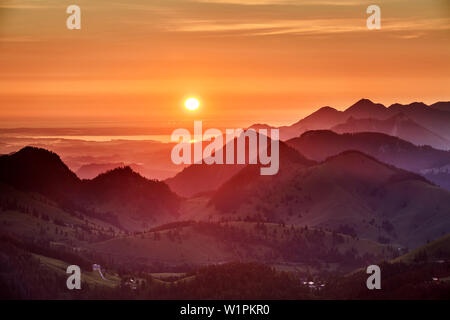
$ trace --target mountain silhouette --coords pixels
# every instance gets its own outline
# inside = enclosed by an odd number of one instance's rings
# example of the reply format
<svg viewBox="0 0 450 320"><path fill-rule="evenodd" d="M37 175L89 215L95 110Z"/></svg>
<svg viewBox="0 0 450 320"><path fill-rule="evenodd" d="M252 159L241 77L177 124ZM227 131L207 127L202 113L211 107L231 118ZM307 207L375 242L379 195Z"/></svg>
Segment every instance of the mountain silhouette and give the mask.
<svg viewBox="0 0 450 320"><path fill-rule="evenodd" d="M190 197L201 193L215 190L240 170L246 166L244 165L235 164L225 165L213 164L209 165L204 163L200 164L191 165L176 175L175 177L165 180L172 190L178 194L185 197Z"/></svg>
<svg viewBox="0 0 450 320"><path fill-rule="evenodd" d="M65 209L87 213L115 215L121 222L121 226L132 230L142 228L142 222L150 224L172 219L177 215L180 200L178 196L174 194L164 182L146 179L128 167L117 168L102 174L92 180L80 180L61 160L55 153L40 148L26 147L15 153L0 157L0 181L12 186L21 191L40 193L48 198L56 201Z"/></svg>
<svg viewBox="0 0 450 320"><path fill-rule="evenodd" d="M219 211L234 211L247 201L252 196L252 192L260 185L269 187L274 186L290 178L292 174L307 167L315 164L315 162L308 159L283 142L280 142L279 165L279 173L273 176L261 176L259 169L260 165L248 165L237 173L218 189L213 196L211 201Z"/></svg>
<svg viewBox="0 0 450 320"><path fill-rule="evenodd" d="M442 111L449 112L450 112L450 101L445 101L447 102L438 102L431 105L430 104L430 108Z"/></svg>
<svg viewBox="0 0 450 320"><path fill-rule="evenodd" d="M417 102L405 105L399 104L394 104L388 107L384 106L383 104L375 103L368 99L361 99L343 111L339 111L331 107L323 107L306 117L289 126L283 126L279 127L281 140L285 141L299 136L306 131L315 130L329 130L339 125L343 125L350 120L354 121L362 119L366 120L359 127L357 131L378 131L377 126L384 126L382 121L390 122L394 119L408 119L416 125L411 125L406 134L400 137L416 144L426 144L438 148L447 150L450 149L450 102L438 102L429 106L421 102ZM271 126L263 124L257 124L250 128L271 128ZM381 128L381 133L389 133L398 136L392 132L392 126L389 130ZM426 131L427 137L422 139L418 138ZM409 140L408 136L412 137L415 140ZM379 120L373 124L371 120ZM364 126L371 126L371 129Z"/></svg>
<svg viewBox="0 0 450 320"><path fill-rule="evenodd" d="M223 155L223 164L194 164L189 166L172 178L165 180L172 190L178 194L187 197L206 192L214 191L239 171L246 167L246 164L250 162L249 155L249 143L246 139L245 149L246 159L245 164L238 164L237 161L237 138L234 138L233 141L228 142L221 151ZM226 150L232 146L233 144L234 164L226 164ZM287 150L289 147L282 142L279 143L280 158L287 157L289 153ZM265 136L260 134L256 134L258 147L255 150L257 154L259 151L259 138L269 139ZM257 165L252 165L253 169L258 171L259 175L261 166ZM271 144L267 139L267 145L270 153ZM224 137L224 142L226 141Z"/></svg>
<svg viewBox="0 0 450 320"><path fill-rule="evenodd" d="M77 176L82 179L92 179L96 177L100 174L113 169L126 166L126 164L122 162L117 163L93 163L84 165L79 168L76 172ZM134 164L128 164L129 167L133 169L133 171L143 174L145 170L142 166L132 163Z"/></svg>
<svg viewBox="0 0 450 320"><path fill-rule="evenodd" d="M80 182L76 175L63 163L58 155L50 151L43 149L32 147L25 147L19 151L9 155L0 156L0 180L20 190L38 192L56 199L65 199L68 195L76 193L80 186Z"/></svg>
<svg viewBox="0 0 450 320"><path fill-rule="evenodd" d="M384 105L375 103L368 99L362 99L357 102L345 110L344 114L354 118L364 118L383 119L389 117L390 115L389 111Z"/></svg>
<svg viewBox="0 0 450 320"><path fill-rule="evenodd" d="M328 129L340 123L344 122L348 118L345 114L331 107L326 106L321 108L315 112L290 126L285 126L279 127L280 133L280 139L284 141L298 136L302 133L311 130L324 129Z"/></svg>
<svg viewBox="0 0 450 320"><path fill-rule="evenodd" d="M306 156L317 161L322 161L329 157L343 152L349 150L358 150L389 164L411 171L420 172L425 169L440 167L450 163L450 151L445 151L434 149L428 146L417 146L409 142L399 138L376 132L363 132L339 134L329 130L307 131L299 137L287 141L288 144Z"/></svg>
<svg viewBox="0 0 450 320"><path fill-rule="evenodd" d="M150 225L174 219L177 215L180 203L180 199L173 193L165 183L154 180L149 180L143 177L127 166L114 169L102 174L91 180L84 180L82 190L79 194L77 202L90 209L103 212L111 212L118 216L122 226L128 229L139 229L139 223L133 223L134 220Z"/></svg>
<svg viewBox="0 0 450 320"><path fill-rule="evenodd" d="M348 118L346 122L332 127L331 130L340 133L371 132L376 132L398 137L411 142L417 145L428 145L436 148L445 150L449 148L450 144L450 141L421 126L402 113L399 113L385 120L379 120L370 118L358 119L352 117Z"/></svg>
<svg viewBox="0 0 450 320"><path fill-rule="evenodd" d="M243 217L257 215L269 221L283 221L287 223L325 227L336 231L350 230L356 235L378 241L398 243L404 246L414 247L441 234L450 232L450 193L434 185L421 176L383 163L358 151L347 151L329 158L320 164L302 167L290 167L282 178L274 178L269 182L244 169L218 189L211 201L215 208L224 216Z"/></svg>
<svg viewBox="0 0 450 320"><path fill-rule="evenodd" d="M446 139L447 141L450 140L450 111L448 107L449 103L447 102L438 102L430 106L420 102L417 102L405 105L399 104L394 104L387 108L394 115L400 113L402 113L416 123L434 133ZM449 145L446 149L450 149Z"/></svg>

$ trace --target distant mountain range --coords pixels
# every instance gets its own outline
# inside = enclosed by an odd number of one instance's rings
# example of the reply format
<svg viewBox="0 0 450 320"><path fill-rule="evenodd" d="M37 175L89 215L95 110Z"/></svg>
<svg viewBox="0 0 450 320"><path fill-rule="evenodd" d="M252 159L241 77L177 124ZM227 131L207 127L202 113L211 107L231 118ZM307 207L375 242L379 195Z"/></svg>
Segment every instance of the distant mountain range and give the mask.
<svg viewBox="0 0 450 320"><path fill-rule="evenodd" d="M299 137L287 141L286 143L309 158L318 161L322 161L329 157L340 153L347 150L358 150L374 157L382 161L410 171L419 171L423 169L430 168L439 167L450 163L450 151L446 151L438 150L428 146L417 146L409 142L393 136L382 133L372 132L367 132L347 133L339 134L330 130L307 131Z"/></svg>
<svg viewBox="0 0 450 320"><path fill-rule="evenodd" d="M340 133L349 132L374 131L396 136L409 141L417 145L430 145L436 148L448 150L450 147L450 102L438 102L429 106L423 103L413 103L406 105L398 104L394 104L388 107L381 104L375 103L367 99L362 99L343 111L339 111L330 107L324 107L292 125L279 127L280 131L280 138L285 141L299 136L304 132L312 130L336 130ZM262 124L255 124L249 128L271 128L270 126Z"/></svg>
<svg viewBox="0 0 450 320"><path fill-rule="evenodd" d="M417 124L402 113L398 114L385 120L382 120L367 118L356 119L352 117L348 118L346 122L332 127L331 130L338 133L374 132L383 133L400 138L404 140L410 141L419 146L427 145L439 149L447 150L450 145L450 141Z"/></svg>
<svg viewBox="0 0 450 320"><path fill-rule="evenodd" d="M401 139L381 133L371 132L348 133L340 134L327 130L307 131L299 137L287 141L287 144L306 156L311 159L318 161L322 161L329 157L348 150L358 150L374 157L386 163L391 164L397 167L422 174L432 181L447 189L447 185L442 185L441 177L446 171L440 170L440 168L450 165L450 151L438 150L428 146L417 146L411 143Z"/></svg>
<svg viewBox="0 0 450 320"><path fill-rule="evenodd" d="M371 157L357 151L347 151L314 165L294 164L284 169L285 175L274 176L270 181L253 173L251 166L244 169L220 187L212 197L211 203L223 215L234 217L258 217L272 221L282 221L289 223L313 226L319 226L341 231L346 230L359 236L382 242L398 243L403 246L414 247L450 231L450 192L439 188L419 175L387 165Z"/></svg>

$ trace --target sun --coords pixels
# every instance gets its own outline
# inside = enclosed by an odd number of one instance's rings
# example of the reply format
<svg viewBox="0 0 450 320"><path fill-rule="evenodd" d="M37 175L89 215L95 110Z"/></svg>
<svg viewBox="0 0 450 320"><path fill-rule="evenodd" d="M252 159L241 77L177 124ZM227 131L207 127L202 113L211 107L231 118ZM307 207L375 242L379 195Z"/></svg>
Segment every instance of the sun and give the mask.
<svg viewBox="0 0 450 320"><path fill-rule="evenodd" d="M200 104L199 100L197 98L191 97L185 101L185 106L188 110L193 111L199 108Z"/></svg>

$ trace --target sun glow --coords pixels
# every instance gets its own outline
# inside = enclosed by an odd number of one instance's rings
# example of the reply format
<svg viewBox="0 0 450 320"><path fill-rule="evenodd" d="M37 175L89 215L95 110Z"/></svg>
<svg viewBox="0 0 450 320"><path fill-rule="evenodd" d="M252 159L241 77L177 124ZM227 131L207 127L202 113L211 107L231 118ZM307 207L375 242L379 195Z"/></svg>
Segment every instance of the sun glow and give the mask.
<svg viewBox="0 0 450 320"><path fill-rule="evenodd" d="M188 98L185 102L185 106L188 110L193 111L199 108L200 104L199 100L197 98L191 97L192 98Z"/></svg>

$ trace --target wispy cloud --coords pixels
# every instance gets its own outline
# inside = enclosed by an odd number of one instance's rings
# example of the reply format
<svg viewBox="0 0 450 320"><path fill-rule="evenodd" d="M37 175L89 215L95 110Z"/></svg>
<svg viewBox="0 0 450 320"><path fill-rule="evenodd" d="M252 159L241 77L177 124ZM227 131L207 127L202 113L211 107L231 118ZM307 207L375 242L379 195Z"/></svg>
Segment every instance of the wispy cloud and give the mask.
<svg viewBox="0 0 450 320"><path fill-rule="evenodd" d="M168 33L207 33L211 35L248 36L255 36L283 34L300 35L319 35L353 33L367 31L365 5L372 2L367 0L345 0L341 1L325 0L171 0L154 1L134 0L127 1L121 0L100 0L94 3L86 0L80 0L83 9L88 11L91 17L98 16L97 20L83 20L90 31L82 33L83 37L96 37L100 34L125 35L129 40L129 34ZM450 29L450 18L437 15L410 16L396 9L388 14L382 13L382 31L398 31L404 39L419 37L430 31ZM36 34L31 22L27 30L20 24L10 23L4 28L2 42L19 42L32 41L30 35L37 37L67 37L65 27L51 29L55 25L55 20L40 19L40 29L48 23L48 30L56 30L50 33ZM15 1L1 1L0 8L31 9L12 16L10 19L35 21L32 10L64 5L57 0L38 1L34 0L19 0ZM398 5L406 0L392 0ZM421 7L417 7L415 13L420 14ZM23 37L12 37L17 34ZM392 17L393 12L398 15ZM65 12L58 16L63 16Z"/></svg>
<svg viewBox="0 0 450 320"><path fill-rule="evenodd" d="M242 34L247 35L296 34L330 34L356 32L367 31L365 19L319 19L297 20L281 20L265 21L250 23L240 23L209 20L187 20L178 20L176 24L171 24L171 31L184 32L231 32L236 35ZM416 31L445 30L450 29L450 19L405 20L401 19L383 19L382 31L414 31L415 36L421 36Z"/></svg>
<svg viewBox="0 0 450 320"><path fill-rule="evenodd" d="M338 34L367 31L365 6L373 2L366 0L345 0L341 1L325 0L191 0L182 1L167 0L169 2L157 2L149 7L160 23L152 25L164 32L205 33L235 36L255 36L280 34L309 35ZM405 33L401 37L408 38L420 37L431 30L450 30L450 18L402 15L397 12L397 16L389 16L382 14L382 31L393 31ZM403 0L393 0L397 5L406 2ZM150 25L151 23L145 20L144 24ZM252 8L243 8L250 5Z"/></svg>

